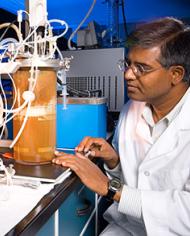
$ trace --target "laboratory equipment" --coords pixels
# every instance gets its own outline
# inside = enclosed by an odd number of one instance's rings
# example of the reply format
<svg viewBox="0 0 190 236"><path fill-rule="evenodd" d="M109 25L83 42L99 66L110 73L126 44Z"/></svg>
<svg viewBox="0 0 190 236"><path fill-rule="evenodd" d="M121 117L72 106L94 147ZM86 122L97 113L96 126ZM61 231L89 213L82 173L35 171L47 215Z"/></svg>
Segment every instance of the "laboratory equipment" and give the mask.
<svg viewBox="0 0 190 236"><path fill-rule="evenodd" d="M76 29L73 31L68 40L68 48L71 50L75 50L76 48L71 46L71 41L74 36L78 31L83 24L89 16L91 13L96 3L96 0L93 0L91 5L87 13Z"/></svg>
<svg viewBox="0 0 190 236"><path fill-rule="evenodd" d="M78 30L77 35L77 47L82 48L99 48L102 43L101 31L102 31L101 27L95 21L91 21L90 23L89 21L87 28L80 30Z"/></svg>
<svg viewBox="0 0 190 236"><path fill-rule="evenodd" d="M55 125L56 119L56 73L55 68L53 68L51 64L46 63L46 67L40 67L40 64L38 64L38 73L37 82L34 91L36 95L36 99L32 102L28 116L27 122L21 136L15 144L14 147L14 159L22 163L34 164L39 163L44 163L49 162L54 154L55 146L55 135L56 129ZM29 85L28 77L30 76L29 67L21 67L13 76L17 90L17 94L15 107L19 107L24 101L22 95L27 89ZM13 132L15 138L20 129L25 118L26 111L27 107L19 113L14 117L13 121L14 133Z"/></svg>
<svg viewBox="0 0 190 236"><path fill-rule="evenodd" d="M64 57L69 57L73 56L73 60L71 62L71 66L70 70L66 73L67 79L67 85L79 91L101 90L102 96L107 98L108 110L110 112L119 112L127 100L124 77L124 73L119 69L118 64L119 60L124 60L125 56L125 48L107 48L105 49L77 50L78 51L63 51L62 53Z"/></svg>
<svg viewBox="0 0 190 236"><path fill-rule="evenodd" d="M14 169L12 164L11 163L8 167L4 165L3 161L0 157L0 183L6 183L6 186L2 189L1 190L0 197L0 201L5 201L9 200L10 194L10 186L12 186L13 182L13 177L15 173L15 169Z"/></svg>
<svg viewBox="0 0 190 236"><path fill-rule="evenodd" d="M57 121L56 123L57 127L56 142L57 148L75 148L82 140L85 136L89 136L106 138L106 132L107 116L106 118L107 111L106 98L97 98L93 97L89 98L78 98L74 97L72 98L68 98L67 105L67 109L63 109L62 100L58 98L57 111Z"/></svg>
<svg viewBox="0 0 190 236"><path fill-rule="evenodd" d="M18 27L13 23L3 23L0 28L12 27L16 32L18 40L12 39L3 39L0 43L1 56L0 59L0 75L6 75L12 82L14 95L12 104L9 109L7 105L7 101L1 82L0 86L2 93L2 98L0 101L0 107L4 114L0 125L1 129L0 139L2 136L7 122L13 119L13 140L9 148L14 148L14 159L18 162L24 164L45 164L53 159L56 142L56 83L58 70L62 70L60 81L65 81L65 71L69 69L70 58L64 59L58 48L56 43L57 39L63 36L68 31L68 26L66 22L58 19L50 20L47 19L47 5L46 0L35 0L37 1L28 0L26 5L29 11L19 10L17 14ZM53 36L53 24L61 24L63 31L59 35ZM23 15L28 16L29 24L25 24L26 28L25 31L27 35L23 36L21 25L23 21ZM64 84L62 93L65 103L66 93L66 88Z"/></svg>

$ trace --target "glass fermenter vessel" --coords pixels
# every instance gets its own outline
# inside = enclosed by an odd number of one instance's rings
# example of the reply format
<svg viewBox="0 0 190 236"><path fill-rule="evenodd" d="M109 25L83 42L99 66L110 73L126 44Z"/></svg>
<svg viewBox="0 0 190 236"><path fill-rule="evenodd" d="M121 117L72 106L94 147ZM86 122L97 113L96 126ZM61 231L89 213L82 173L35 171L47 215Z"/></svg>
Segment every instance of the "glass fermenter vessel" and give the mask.
<svg viewBox="0 0 190 236"><path fill-rule="evenodd" d="M35 68L37 75L33 82L33 91L35 95L35 99L32 101L27 114L27 120L23 130L18 140L14 146L14 159L18 162L24 164L44 164L50 162L54 156L54 152L56 143L56 98L56 68L49 66L38 66L37 69ZM29 90L29 85L31 78L31 67L24 66L20 68L13 76L14 81L16 86L16 92L14 94L16 101L14 108L20 107L24 102L23 96L24 91ZM19 112L13 119L13 137L15 138L19 131L24 121L26 114L27 110L27 106Z"/></svg>

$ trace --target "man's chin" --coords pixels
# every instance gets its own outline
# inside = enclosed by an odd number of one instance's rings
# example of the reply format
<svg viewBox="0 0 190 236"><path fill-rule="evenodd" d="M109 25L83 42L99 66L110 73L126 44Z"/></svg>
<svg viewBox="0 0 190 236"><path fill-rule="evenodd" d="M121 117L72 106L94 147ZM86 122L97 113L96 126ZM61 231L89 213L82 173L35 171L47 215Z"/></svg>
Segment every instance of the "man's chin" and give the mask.
<svg viewBox="0 0 190 236"><path fill-rule="evenodd" d="M128 97L132 100L142 102L146 102L145 98L141 97L136 94L132 93L127 93Z"/></svg>

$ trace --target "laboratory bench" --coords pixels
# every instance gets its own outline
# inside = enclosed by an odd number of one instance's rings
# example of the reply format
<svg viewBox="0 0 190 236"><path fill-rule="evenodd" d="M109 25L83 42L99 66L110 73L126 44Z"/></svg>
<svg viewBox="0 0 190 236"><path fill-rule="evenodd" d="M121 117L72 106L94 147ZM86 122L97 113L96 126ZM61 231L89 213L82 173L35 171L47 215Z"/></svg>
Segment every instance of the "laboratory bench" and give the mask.
<svg viewBox="0 0 190 236"><path fill-rule="evenodd" d="M80 236L92 236L97 235L97 213L95 209L96 204L95 199L100 202L100 196L99 199L97 195L88 189L82 184L77 176L73 172L70 176L61 183L55 185L53 189L42 198L35 207L31 210L29 214L25 217L13 228L5 235L8 236L15 236L19 235L24 236L47 236L45 235L52 236Z"/></svg>
<svg viewBox="0 0 190 236"><path fill-rule="evenodd" d="M28 235L26 236L32 235L36 235L37 233L41 228L48 220L60 206L79 183L80 182L78 178L73 174L71 176L66 179L63 183L56 185L55 186L50 192L43 197L40 201L25 218L6 234L7 236Z"/></svg>

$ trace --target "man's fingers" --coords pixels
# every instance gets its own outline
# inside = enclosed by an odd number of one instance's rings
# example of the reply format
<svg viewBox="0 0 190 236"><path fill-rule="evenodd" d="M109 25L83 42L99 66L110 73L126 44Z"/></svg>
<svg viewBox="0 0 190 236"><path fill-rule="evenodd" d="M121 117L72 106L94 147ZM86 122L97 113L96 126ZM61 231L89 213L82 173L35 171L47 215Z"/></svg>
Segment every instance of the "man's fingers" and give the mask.
<svg viewBox="0 0 190 236"><path fill-rule="evenodd" d="M76 152L83 152L85 148L87 143L90 138L89 136L88 136L84 138L75 149Z"/></svg>
<svg viewBox="0 0 190 236"><path fill-rule="evenodd" d="M55 150L54 154L56 155L54 156L58 156L57 157L66 155L66 153Z"/></svg>
<svg viewBox="0 0 190 236"><path fill-rule="evenodd" d="M80 177L84 174L83 173L85 170L80 159L84 159L85 157L85 159L87 158L80 154L77 154L82 157L76 157L74 156L69 158L67 157L61 157L56 159L58 160L55 160L55 163L58 164L62 165L62 166L70 168L72 170Z"/></svg>
<svg viewBox="0 0 190 236"><path fill-rule="evenodd" d="M76 152L88 152L90 150L96 149L100 149L102 145L103 144L105 143L104 139L100 138L87 137L86 136L83 140L75 149Z"/></svg>
<svg viewBox="0 0 190 236"><path fill-rule="evenodd" d="M54 152L56 157L52 159L52 162L58 164L62 163L60 162L67 159L68 157L70 159L74 157L74 155L62 152L54 151L56 152Z"/></svg>
<svg viewBox="0 0 190 236"><path fill-rule="evenodd" d="M76 152L76 156L79 158L86 159L88 157L84 157L86 156L80 153L81 152Z"/></svg>

